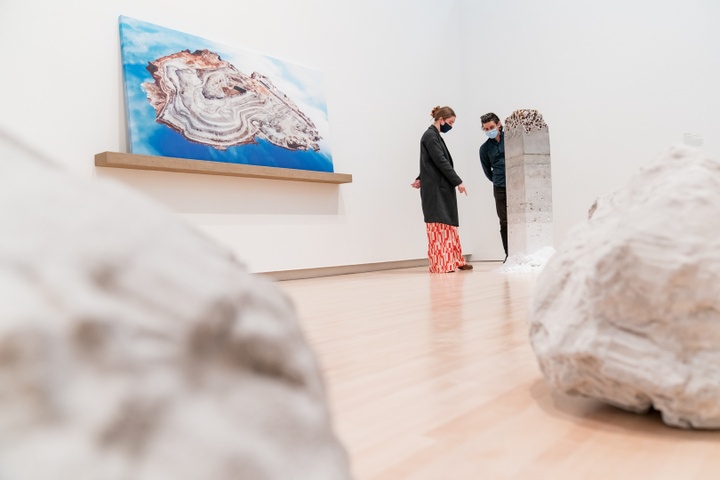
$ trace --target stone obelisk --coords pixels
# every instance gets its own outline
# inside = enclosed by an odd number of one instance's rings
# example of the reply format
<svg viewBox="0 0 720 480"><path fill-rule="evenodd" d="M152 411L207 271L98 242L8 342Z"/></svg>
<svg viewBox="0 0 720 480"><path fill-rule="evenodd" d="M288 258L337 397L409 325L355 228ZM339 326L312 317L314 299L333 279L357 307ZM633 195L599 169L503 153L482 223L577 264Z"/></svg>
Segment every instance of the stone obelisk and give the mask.
<svg viewBox="0 0 720 480"><path fill-rule="evenodd" d="M537 110L516 110L505 121L505 154L508 222L508 256L524 256L529 255L545 247L553 246L551 163L548 127Z"/></svg>

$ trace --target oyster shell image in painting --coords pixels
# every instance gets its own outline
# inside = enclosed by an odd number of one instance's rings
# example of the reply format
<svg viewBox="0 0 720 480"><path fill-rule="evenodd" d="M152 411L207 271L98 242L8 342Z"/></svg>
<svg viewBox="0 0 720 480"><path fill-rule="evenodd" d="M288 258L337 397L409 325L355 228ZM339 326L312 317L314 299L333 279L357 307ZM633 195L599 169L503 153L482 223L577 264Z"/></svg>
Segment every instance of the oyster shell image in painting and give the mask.
<svg viewBox="0 0 720 480"><path fill-rule="evenodd" d="M119 22L128 153L141 155L326 172L334 172L330 140L330 131L323 73L318 70L121 15Z"/></svg>
<svg viewBox="0 0 720 480"><path fill-rule="evenodd" d="M241 72L230 63L221 59L219 55L208 50L192 52L185 50L151 61L147 68L155 81L142 83L148 99L156 111L156 119L184 136L187 140L212 147L222 151L230 147L256 142L255 138L262 138L277 146L290 150L319 150L318 141L322 139L312 120L301 111L289 97L275 87L270 79L256 72L249 76Z"/></svg>

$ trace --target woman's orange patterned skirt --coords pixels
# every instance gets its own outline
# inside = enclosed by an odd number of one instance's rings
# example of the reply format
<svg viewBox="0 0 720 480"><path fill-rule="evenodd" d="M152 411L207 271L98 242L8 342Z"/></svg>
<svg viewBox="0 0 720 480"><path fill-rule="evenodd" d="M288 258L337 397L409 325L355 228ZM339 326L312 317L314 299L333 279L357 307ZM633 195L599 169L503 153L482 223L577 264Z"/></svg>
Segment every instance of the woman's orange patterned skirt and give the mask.
<svg viewBox="0 0 720 480"><path fill-rule="evenodd" d="M458 231L458 227L439 223L426 223L426 227L428 239L428 247L429 269L431 273L443 273L452 272L466 263L462 253Z"/></svg>

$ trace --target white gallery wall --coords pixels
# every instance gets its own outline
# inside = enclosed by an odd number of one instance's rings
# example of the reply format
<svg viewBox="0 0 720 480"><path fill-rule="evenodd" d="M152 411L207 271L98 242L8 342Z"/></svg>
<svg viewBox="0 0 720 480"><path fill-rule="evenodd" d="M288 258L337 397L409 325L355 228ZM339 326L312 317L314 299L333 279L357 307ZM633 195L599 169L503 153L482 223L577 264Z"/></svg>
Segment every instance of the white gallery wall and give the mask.
<svg viewBox="0 0 720 480"><path fill-rule="evenodd" d="M420 136L431 122L430 111L435 104L461 104L460 80L461 48L449 49L438 41L451 36L458 25L458 9L454 1L319 0L205 1L111 0L107 1L71 0L67 2L4 0L0 4L0 39L11 56L0 80L0 126L78 174L116 179L154 198L235 252L255 272L359 264L425 258L426 240L418 192L409 186L417 174ZM105 151L126 151L118 22L120 14L322 71L325 78L332 150L336 172L353 174L353 183L341 186L214 176L94 168L94 154Z"/></svg>
<svg viewBox="0 0 720 480"><path fill-rule="evenodd" d="M571 225L583 219L594 198L612 189L644 162L690 132L703 135L706 153L720 159L717 86L720 82L719 36L714 29L720 19L720 7L710 0L618 2L430 0L323 0L205 1L111 0L100 2L69 0L65 2L6 0L0 1L0 37L7 56L0 82L0 127L76 174L116 180L158 200L172 212L228 247L255 272L361 264L425 258L426 242L418 192L408 186L417 173L420 134L430 124L429 110L436 105L451 104L459 116L454 129L445 137L470 195L460 197L461 233L464 249L475 260L502 258L490 183L482 176L477 150L483 139L478 116L493 110L503 119L517 108L535 108L543 112L551 132L556 240L561 240ZM352 184L329 185L201 175L95 168L92 157L102 151L127 151L118 28L120 14L323 71L325 79L332 151L336 172L353 174Z"/></svg>
<svg viewBox="0 0 720 480"><path fill-rule="evenodd" d="M535 0L479 1L467 0L461 3L463 59L463 106L477 127L471 143L464 145L466 156L477 155L477 145L484 140L479 128L479 116L491 110L503 120L517 109L538 109L549 125L552 166L555 246L559 245L572 226L584 219L595 198L611 192L642 166L674 144L683 143L684 132L698 134L704 138L703 149L708 156L720 160L720 4L713 0L605 0L601 1ZM484 233L491 221L492 211L483 211L484 219L472 225L473 255L483 257L496 249ZM485 181L483 194L491 204L492 191L490 183Z"/></svg>

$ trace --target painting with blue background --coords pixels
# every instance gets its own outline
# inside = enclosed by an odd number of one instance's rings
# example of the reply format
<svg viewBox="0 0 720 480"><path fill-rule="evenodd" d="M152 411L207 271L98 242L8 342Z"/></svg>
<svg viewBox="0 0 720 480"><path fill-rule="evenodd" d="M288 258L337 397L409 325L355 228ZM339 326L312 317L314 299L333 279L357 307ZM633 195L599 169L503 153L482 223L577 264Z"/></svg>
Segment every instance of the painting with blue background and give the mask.
<svg viewBox="0 0 720 480"><path fill-rule="evenodd" d="M200 160L328 172L334 172L328 138L329 126L321 72L261 55L253 54L218 44L208 40L127 17L121 16L119 20L125 94L125 100L130 150L135 154L172 157ZM212 51L247 75L257 72L269 78L277 88L285 94L312 120L322 137L319 151L309 150L289 150L275 145L263 139L256 139L257 143L230 147L223 151L209 146L188 141L184 136L167 126L156 121L156 112L142 87L143 83L155 81L147 68L148 64L162 57L186 50L191 52L204 49Z"/></svg>

